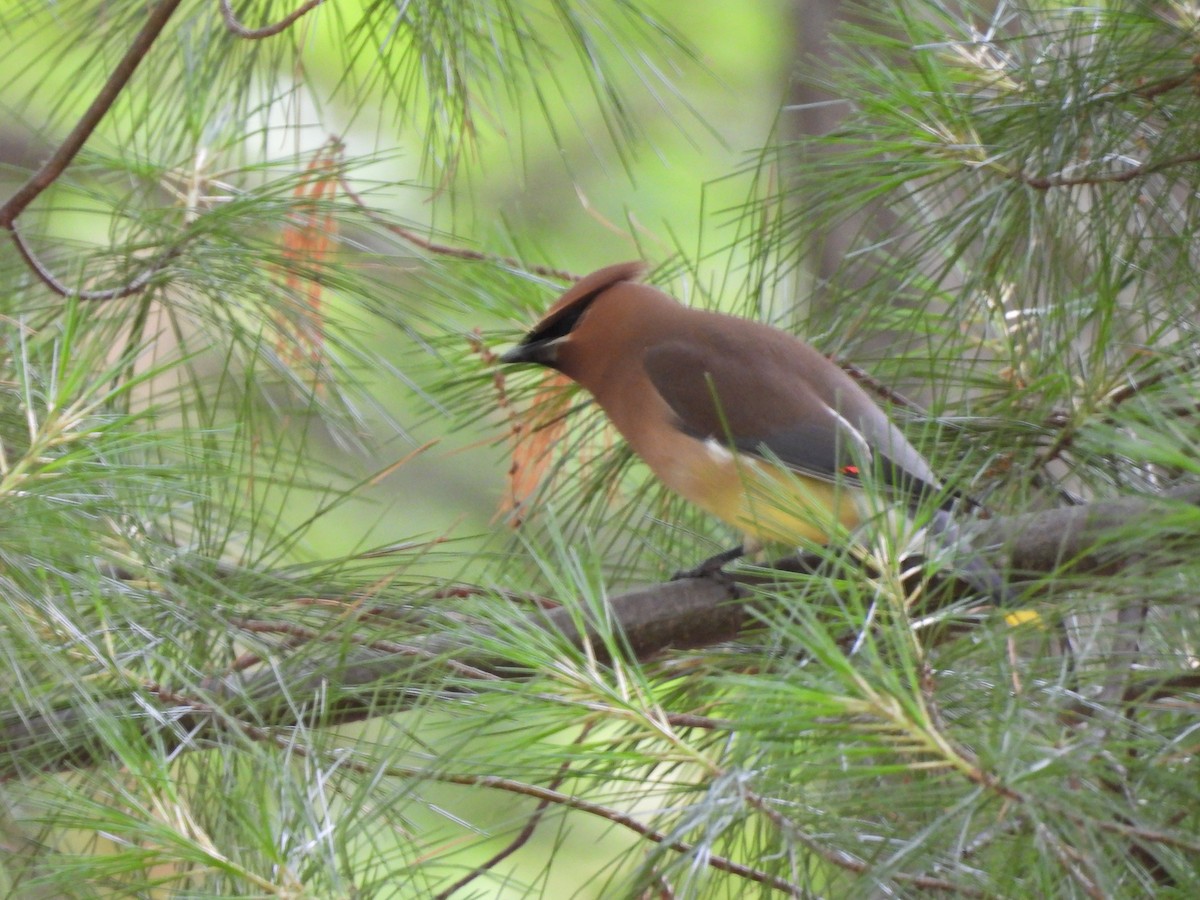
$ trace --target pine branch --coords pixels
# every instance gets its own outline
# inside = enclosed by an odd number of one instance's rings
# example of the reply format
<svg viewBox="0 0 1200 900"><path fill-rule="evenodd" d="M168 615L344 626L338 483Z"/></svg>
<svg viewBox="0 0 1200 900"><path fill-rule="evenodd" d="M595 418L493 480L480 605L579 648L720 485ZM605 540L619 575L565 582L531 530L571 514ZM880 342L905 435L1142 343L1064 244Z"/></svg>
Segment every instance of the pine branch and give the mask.
<svg viewBox="0 0 1200 900"><path fill-rule="evenodd" d="M315 717L323 725L345 724L407 708L424 685L434 687L457 675L454 691L464 690L471 681L529 677L532 673L520 663L481 649L494 642L496 631L478 627L460 634L426 634L406 644L357 642L348 650L345 638L331 640L329 654L299 654L264 673L252 669L210 678L203 683L204 707L163 710L180 749L199 748L231 723L254 721L267 728L299 725L298 710L288 699L317 696L326 691L341 699ZM708 646L734 638L751 619L752 589L773 583L767 574L741 574L729 577L681 579L636 590L610 599L608 612L631 657L645 661L665 651ZM1160 516L1171 505L1160 499L1139 498L991 520L981 524L976 540L1002 546L1015 570L1048 573L1068 559L1079 573L1119 568L1123 552L1111 542L1139 518ZM87 709L66 709L52 715L7 713L0 729L0 778L19 776L34 758L36 767L50 770L94 764L101 749L86 738ZM552 632L604 665L613 661L596 623L578 630L575 610L563 607L529 613L520 626ZM138 698L172 693L153 684L122 697L110 697L104 705L116 715L141 709ZM230 623L259 633L273 629L308 646L316 639L315 633L289 625L242 621ZM1168 501L1200 506L1200 487L1191 486L1171 492ZM781 571L814 571L818 562L801 558L779 562ZM1149 696L1159 697L1176 683L1165 677L1156 681ZM1191 681L1178 682L1179 690L1191 690ZM723 727L710 719L704 726Z"/></svg>
<svg viewBox="0 0 1200 900"><path fill-rule="evenodd" d="M47 161L0 208L0 226L14 233L14 222L27 206L60 177L108 112L160 35L182 0L161 0L152 10L145 23L92 102L68 135Z"/></svg>
<svg viewBox="0 0 1200 900"><path fill-rule="evenodd" d="M230 0L221 0L221 12L225 23L230 32L241 38L249 40L259 40L274 36L284 31L305 15L323 4L326 0L308 0L291 13L275 23L255 28L249 27L240 22L232 7Z"/></svg>

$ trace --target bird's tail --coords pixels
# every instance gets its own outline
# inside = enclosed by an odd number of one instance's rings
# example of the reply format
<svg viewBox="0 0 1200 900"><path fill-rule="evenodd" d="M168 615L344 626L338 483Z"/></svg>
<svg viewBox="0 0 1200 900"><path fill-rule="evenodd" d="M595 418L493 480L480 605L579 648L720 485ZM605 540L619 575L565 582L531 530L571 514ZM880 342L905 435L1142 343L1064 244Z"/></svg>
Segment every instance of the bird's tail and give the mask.
<svg viewBox="0 0 1200 900"><path fill-rule="evenodd" d="M929 533L937 545L937 549L951 551L950 569L982 596L1000 608L1010 608L1015 604L1017 595L1002 574L977 549L973 548L948 511L937 509L929 526Z"/></svg>

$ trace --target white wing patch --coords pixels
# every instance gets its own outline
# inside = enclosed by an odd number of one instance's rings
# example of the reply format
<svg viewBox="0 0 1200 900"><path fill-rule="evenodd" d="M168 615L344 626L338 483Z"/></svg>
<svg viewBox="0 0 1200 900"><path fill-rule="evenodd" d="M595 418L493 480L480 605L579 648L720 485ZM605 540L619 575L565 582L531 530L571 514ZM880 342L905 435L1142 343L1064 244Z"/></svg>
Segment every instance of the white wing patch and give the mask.
<svg viewBox="0 0 1200 900"><path fill-rule="evenodd" d="M733 461L733 454L729 449L714 438L710 437L704 441L705 449L717 464L725 464Z"/></svg>
<svg viewBox="0 0 1200 900"><path fill-rule="evenodd" d="M868 460L872 458L871 448L866 439L859 430L852 425L848 420L831 407L827 407L836 420L843 426L847 434L854 442L860 455L863 460Z"/></svg>

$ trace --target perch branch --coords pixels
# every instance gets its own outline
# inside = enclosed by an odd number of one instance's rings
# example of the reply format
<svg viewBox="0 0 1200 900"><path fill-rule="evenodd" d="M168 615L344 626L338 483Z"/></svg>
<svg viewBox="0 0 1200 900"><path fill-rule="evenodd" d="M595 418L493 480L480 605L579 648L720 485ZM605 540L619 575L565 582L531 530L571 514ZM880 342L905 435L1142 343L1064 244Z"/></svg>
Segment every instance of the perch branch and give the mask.
<svg viewBox="0 0 1200 900"><path fill-rule="evenodd" d="M164 709L158 719L146 721L147 731L169 727L177 746L202 747L231 722L252 721L270 727L295 725L302 719L330 725L352 722L408 708L415 697L432 688L451 693L467 691L482 679L529 677L529 668L485 648L496 645L496 630L480 626L464 626L460 632L417 635L404 644L330 641L328 653L312 652L307 632L280 631L283 636L301 641L311 652L282 656L267 670L239 670L206 679L198 686L207 703L221 714L186 708ZM683 579L654 585L611 598L603 621L578 626L577 611L568 607L532 610L508 626L544 630L587 652L599 665L611 662L601 630L616 626L630 655L645 660L665 651L706 646L732 639L751 618L748 607L754 586L772 582L761 571L728 577ZM1170 491L1165 498L1137 498L980 521L975 537L978 544L997 547L1017 572L1047 572L1070 560L1076 571L1101 571L1119 564L1123 553L1137 555L1143 548L1123 549L1116 541L1137 518L1161 517L1173 502L1200 506L1200 486L1194 485ZM98 711L91 707L0 711L0 779L19 777L30 767L53 771L93 764L106 753L90 722L101 709L119 717L145 718L147 692L157 698L157 689L143 687L97 701ZM291 700L328 694L338 698L319 713L300 713ZM684 715L679 718L679 727L728 728L728 723ZM1193 689L1190 679L1171 683L1169 673L1157 682L1159 694ZM806 570L793 562L791 570Z"/></svg>

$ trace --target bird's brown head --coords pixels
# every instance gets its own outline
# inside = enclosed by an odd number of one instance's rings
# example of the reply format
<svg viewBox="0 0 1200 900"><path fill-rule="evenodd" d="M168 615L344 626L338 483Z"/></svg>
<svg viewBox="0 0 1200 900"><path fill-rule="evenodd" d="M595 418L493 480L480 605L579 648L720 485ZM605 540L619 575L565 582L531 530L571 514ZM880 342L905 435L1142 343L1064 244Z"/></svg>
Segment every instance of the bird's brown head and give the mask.
<svg viewBox="0 0 1200 900"><path fill-rule="evenodd" d="M537 324L518 345L499 357L501 363L532 363L556 369L578 380L579 373L572 362L578 355L579 331L593 306L602 295L624 286L630 286L650 291L636 282L646 269L642 262L629 262L609 266L582 278L556 301Z"/></svg>

